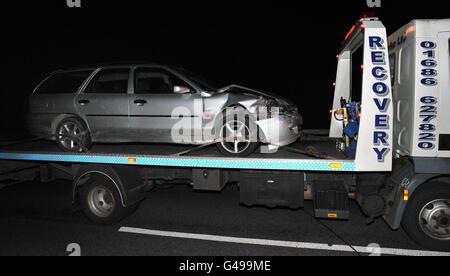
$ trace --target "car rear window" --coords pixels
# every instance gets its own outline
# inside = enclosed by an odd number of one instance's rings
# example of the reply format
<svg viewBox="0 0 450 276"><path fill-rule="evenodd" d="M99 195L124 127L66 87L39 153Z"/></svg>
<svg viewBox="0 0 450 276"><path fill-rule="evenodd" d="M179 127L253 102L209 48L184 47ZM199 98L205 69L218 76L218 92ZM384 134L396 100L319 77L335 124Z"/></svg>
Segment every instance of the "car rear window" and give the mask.
<svg viewBox="0 0 450 276"><path fill-rule="evenodd" d="M66 72L56 73L52 75L47 79L36 89L35 94L71 94L77 92L80 87L86 79L93 71L76 71L74 72Z"/></svg>

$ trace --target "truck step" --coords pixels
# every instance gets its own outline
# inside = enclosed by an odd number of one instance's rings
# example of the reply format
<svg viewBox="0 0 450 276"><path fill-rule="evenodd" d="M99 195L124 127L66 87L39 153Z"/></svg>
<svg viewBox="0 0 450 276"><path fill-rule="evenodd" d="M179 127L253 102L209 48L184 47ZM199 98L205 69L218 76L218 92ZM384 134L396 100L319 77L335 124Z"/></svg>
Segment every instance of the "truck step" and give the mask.
<svg viewBox="0 0 450 276"><path fill-rule="evenodd" d="M343 181L332 181L316 180L314 183L314 200L313 198L314 213L315 217L320 218L333 219L346 220L350 218L350 213L347 202L348 200L348 192L345 187Z"/></svg>

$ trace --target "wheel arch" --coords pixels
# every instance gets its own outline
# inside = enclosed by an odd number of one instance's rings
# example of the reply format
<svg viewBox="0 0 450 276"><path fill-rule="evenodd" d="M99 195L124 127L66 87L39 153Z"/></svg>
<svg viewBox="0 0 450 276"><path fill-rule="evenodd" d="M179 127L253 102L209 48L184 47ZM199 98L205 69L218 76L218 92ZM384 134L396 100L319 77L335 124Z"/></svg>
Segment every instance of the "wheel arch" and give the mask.
<svg viewBox="0 0 450 276"><path fill-rule="evenodd" d="M247 112L254 121L257 128L258 138L259 141L266 141L266 136L264 132L258 124L256 118L255 118L253 113L249 110L249 108L238 102L234 102L236 103L231 103L221 108L220 112L218 113L214 121L214 128L213 130L215 135L219 135L216 132L223 114L224 114L227 109L232 108L240 108L245 112Z"/></svg>
<svg viewBox="0 0 450 276"><path fill-rule="evenodd" d="M227 109L236 108L242 108L244 112L245 111L249 113L250 113L249 109L243 105L239 103L232 103L222 107L219 114L223 114Z"/></svg>
<svg viewBox="0 0 450 276"><path fill-rule="evenodd" d="M409 196L411 198L417 193L421 191L423 189L429 188L431 186L442 182L447 183L450 187L450 173L449 175L445 174L441 175L430 175L422 177L422 181L416 181L411 184L408 186Z"/></svg>
<svg viewBox="0 0 450 276"><path fill-rule="evenodd" d="M86 120L80 117L79 115L70 113L63 113L61 114L60 114L56 117L53 120L51 124L51 130L53 134L56 134L56 129L59 124L64 120L68 118L72 118L72 117L80 120L86 127L91 134L91 130L89 125Z"/></svg>
<svg viewBox="0 0 450 276"><path fill-rule="evenodd" d="M391 228L396 229L400 228L403 217L405 212L408 207L409 202L414 199L414 196L421 192L421 190L428 188L431 186L441 182L448 183L450 188L450 174L415 174L413 178L408 179L408 184L404 187L400 187L395 198L394 204L389 213L385 215L385 219ZM409 198L408 200L404 200L404 195L402 190L407 189Z"/></svg>
<svg viewBox="0 0 450 276"><path fill-rule="evenodd" d="M145 198L145 185L141 183L140 174L137 167L123 166L116 166L104 165L90 164L81 167L76 171L72 187L72 203L74 204L77 202L79 189L88 182L89 179L96 176L101 176L106 178L112 182L117 189L120 197L122 206L125 207L131 206L139 202Z"/></svg>

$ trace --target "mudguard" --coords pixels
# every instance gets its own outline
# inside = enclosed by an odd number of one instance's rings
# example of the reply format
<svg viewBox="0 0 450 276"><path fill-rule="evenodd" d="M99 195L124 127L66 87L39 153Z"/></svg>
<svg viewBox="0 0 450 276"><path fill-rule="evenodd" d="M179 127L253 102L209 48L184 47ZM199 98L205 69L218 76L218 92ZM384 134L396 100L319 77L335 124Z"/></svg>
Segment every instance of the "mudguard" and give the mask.
<svg viewBox="0 0 450 276"><path fill-rule="evenodd" d="M145 197L145 185L142 180L138 168L131 166L122 166L89 164L75 169L75 174L72 190L72 195L73 203L75 203L78 188L85 184L89 177L97 174L109 178L115 185L120 195L122 206L125 207L131 206L146 198Z"/></svg>
<svg viewBox="0 0 450 276"><path fill-rule="evenodd" d="M387 206L385 214L383 217L387 223L392 229L396 229L400 228L403 215L409 201L404 200L404 190L407 189L410 198L418 188L421 185L434 178L442 176L442 174L430 173L418 173L413 162L408 158L402 158L394 161L394 167L391 175L388 179L386 185L386 198Z"/></svg>

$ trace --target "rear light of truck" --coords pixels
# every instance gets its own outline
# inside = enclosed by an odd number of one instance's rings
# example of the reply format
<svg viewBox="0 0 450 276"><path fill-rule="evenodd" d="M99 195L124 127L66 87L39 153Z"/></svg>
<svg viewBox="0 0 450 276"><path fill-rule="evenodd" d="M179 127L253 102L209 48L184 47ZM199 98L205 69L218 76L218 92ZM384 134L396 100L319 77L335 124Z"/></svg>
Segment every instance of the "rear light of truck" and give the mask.
<svg viewBox="0 0 450 276"><path fill-rule="evenodd" d="M409 192L406 188L403 193L404 194L403 199L404 197L404 201L408 201L409 199Z"/></svg>

